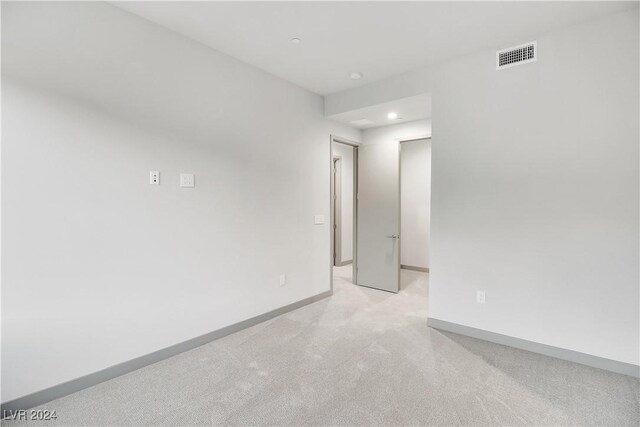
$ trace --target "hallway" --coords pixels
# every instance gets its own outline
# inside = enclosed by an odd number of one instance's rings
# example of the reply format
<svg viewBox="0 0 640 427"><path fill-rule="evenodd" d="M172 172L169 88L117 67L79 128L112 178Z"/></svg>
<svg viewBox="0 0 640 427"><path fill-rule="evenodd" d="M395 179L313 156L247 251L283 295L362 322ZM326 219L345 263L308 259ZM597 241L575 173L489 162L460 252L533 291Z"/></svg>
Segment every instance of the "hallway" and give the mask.
<svg viewBox="0 0 640 427"><path fill-rule="evenodd" d="M637 379L431 329L426 326L428 274L402 270L402 291L395 294L355 286L350 283L351 266L335 268L334 296L185 353L47 404L41 408L57 411L56 425L423 425L639 425L640 384ZM17 422L3 421L2 426L24 425ZM37 425L49 425L45 422L33 422Z"/></svg>

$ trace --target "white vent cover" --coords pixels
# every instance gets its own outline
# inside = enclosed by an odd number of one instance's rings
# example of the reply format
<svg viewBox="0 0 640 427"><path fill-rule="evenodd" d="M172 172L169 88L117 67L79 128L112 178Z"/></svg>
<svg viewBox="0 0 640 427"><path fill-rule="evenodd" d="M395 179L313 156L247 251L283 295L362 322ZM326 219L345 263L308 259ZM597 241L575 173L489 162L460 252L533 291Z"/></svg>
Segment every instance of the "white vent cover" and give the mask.
<svg viewBox="0 0 640 427"><path fill-rule="evenodd" d="M537 41L533 41L521 45L500 50L496 52L496 69L501 69L532 62L537 60Z"/></svg>

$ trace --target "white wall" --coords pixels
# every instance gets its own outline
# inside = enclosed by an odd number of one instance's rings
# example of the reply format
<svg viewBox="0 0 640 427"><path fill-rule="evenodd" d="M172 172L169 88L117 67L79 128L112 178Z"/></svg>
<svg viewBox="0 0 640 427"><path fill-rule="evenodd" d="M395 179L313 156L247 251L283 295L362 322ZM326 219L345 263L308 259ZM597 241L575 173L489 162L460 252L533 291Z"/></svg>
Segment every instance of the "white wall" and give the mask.
<svg viewBox="0 0 640 427"><path fill-rule="evenodd" d="M345 262L353 260L353 182L354 178L353 161L353 148L347 145L338 143L332 143L333 155L341 157L342 176L341 191L341 203L342 211L340 216L342 229L341 232L341 257L340 262Z"/></svg>
<svg viewBox="0 0 640 427"><path fill-rule="evenodd" d="M100 3L2 3L2 81L2 402L88 374L329 290L330 225L313 226L314 213L329 215L329 133L359 140L360 132L323 119L322 98L111 6ZM178 173L195 172L195 189L178 188ZM161 171L161 186L148 185L151 169ZM279 287L279 273L287 273L287 286Z"/></svg>
<svg viewBox="0 0 640 427"><path fill-rule="evenodd" d="M402 143L400 156L401 168L401 241L401 265L429 268L429 239L431 184L431 141L426 139Z"/></svg>
<svg viewBox="0 0 640 427"><path fill-rule="evenodd" d="M494 48L392 79L374 84L368 94L366 89L327 97L325 106L354 105L373 97L378 102L424 92L429 85L433 97L431 264L429 315L434 318L637 365L640 358L639 227L639 100L639 17L638 8L547 34L532 34L530 39L538 39L539 61L496 72ZM475 296L477 289L486 291L486 305L476 305ZM529 40L504 40L500 48Z"/></svg>
<svg viewBox="0 0 640 427"><path fill-rule="evenodd" d="M496 71L494 51L485 51L441 66L436 71L433 102L434 136L432 206L432 260L430 316L444 320L629 363L639 364L639 324L638 177L639 113L638 10L551 34L538 36L539 61L529 65ZM474 302L477 289L486 291L487 304L483 306Z"/></svg>

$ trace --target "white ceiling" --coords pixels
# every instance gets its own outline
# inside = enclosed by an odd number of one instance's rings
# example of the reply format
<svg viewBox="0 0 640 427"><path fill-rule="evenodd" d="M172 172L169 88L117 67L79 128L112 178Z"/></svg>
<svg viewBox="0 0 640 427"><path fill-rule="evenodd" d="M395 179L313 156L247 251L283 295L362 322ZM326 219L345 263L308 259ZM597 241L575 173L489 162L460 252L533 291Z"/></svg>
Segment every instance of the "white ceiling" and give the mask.
<svg viewBox="0 0 640 427"><path fill-rule="evenodd" d="M547 31L603 15L638 6L638 2L289 2L139 1L135 2L113 2L116 6L143 17L319 94L324 95L348 89L408 71L426 64L486 48L499 48L528 41ZM351 80L349 74L357 70L365 76L359 80ZM292 37L301 38L301 44L290 43Z"/></svg>
<svg viewBox="0 0 640 427"><path fill-rule="evenodd" d="M395 124L416 120L430 118L431 116L431 96L426 94L399 99L389 102L371 106L334 115L327 117L360 129L364 129ZM390 119L386 116L392 111L398 114L398 119ZM361 124L353 122L364 118L371 123Z"/></svg>

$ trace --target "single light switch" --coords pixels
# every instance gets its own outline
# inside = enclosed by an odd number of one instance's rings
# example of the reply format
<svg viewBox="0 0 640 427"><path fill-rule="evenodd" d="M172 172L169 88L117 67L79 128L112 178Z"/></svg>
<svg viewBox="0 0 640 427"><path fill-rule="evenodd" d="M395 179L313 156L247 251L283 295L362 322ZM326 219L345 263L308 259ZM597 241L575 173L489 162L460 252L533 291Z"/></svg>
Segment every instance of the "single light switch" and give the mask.
<svg viewBox="0 0 640 427"><path fill-rule="evenodd" d="M190 174L182 173L180 175L180 187L194 187L194 174Z"/></svg>
<svg viewBox="0 0 640 427"><path fill-rule="evenodd" d="M159 171L150 171L150 184L153 185L159 185Z"/></svg>
<svg viewBox="0 0 640 427"><path fill-rule="evenodd" d="M317 225L321 225L325 223L325 219L324 215L315 215L314 220L314 224Z"/></svg>

